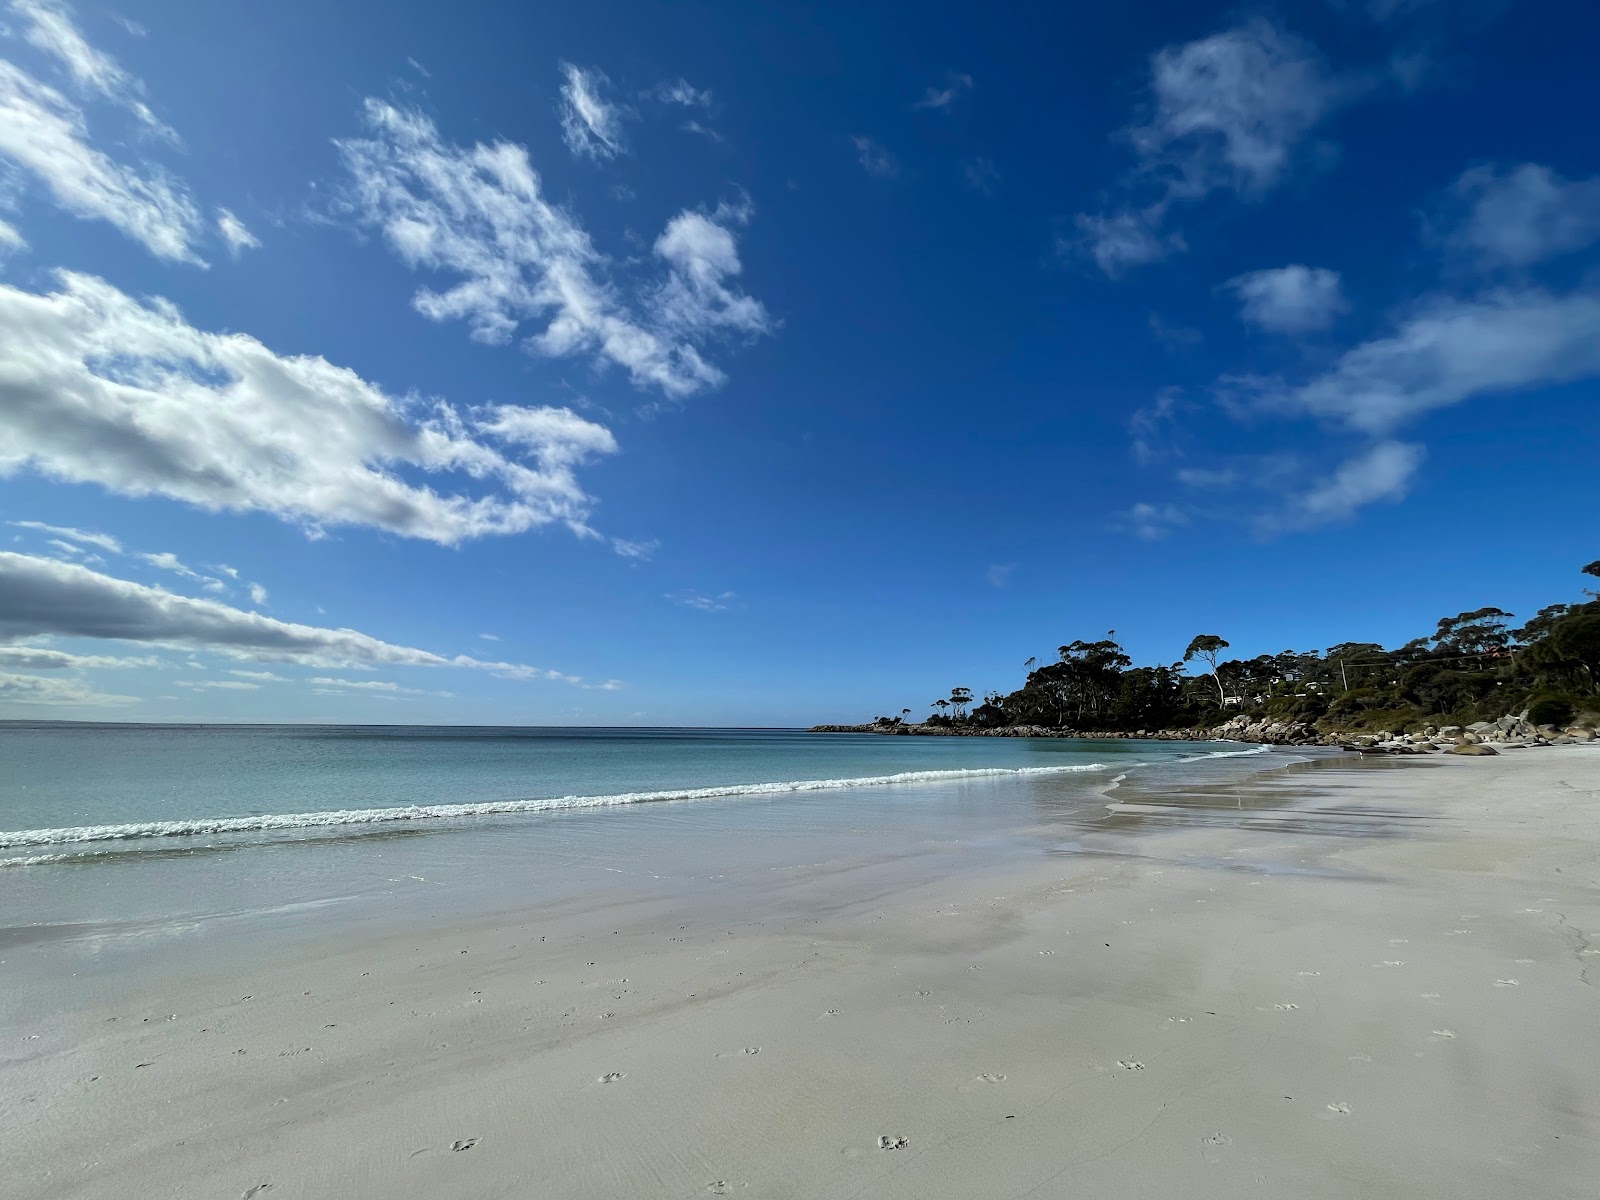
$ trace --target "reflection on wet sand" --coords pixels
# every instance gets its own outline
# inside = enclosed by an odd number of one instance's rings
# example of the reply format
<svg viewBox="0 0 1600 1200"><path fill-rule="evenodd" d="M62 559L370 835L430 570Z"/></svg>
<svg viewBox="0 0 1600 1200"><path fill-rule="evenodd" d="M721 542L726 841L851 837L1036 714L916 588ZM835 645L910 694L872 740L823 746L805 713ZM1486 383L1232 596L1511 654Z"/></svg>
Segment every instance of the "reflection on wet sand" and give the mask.
<svg viewBox="0 0 1600 1200"><path fill-rule="evenodd" d="M1354 877L1350 872L1307 857L1288 860L1251 858L1249 848L1218 858L1164 858L1137 847L1135 837L1153 832L1186 829L1236 829L1242 832L1378 840L1410 836L1447 818L1398 806L1343 802L1346 795L1357 790L1370 796L1373 772L1425 768L1427 764L1341 756L1325 756L1260 771L1240 780L1167 788L1157 779L1123 778L1107 791L1107 809L1097 814L1050 812L1044 820L1045 831L1074 835L1048 845L1048 853L1066 855L1099 855L1271 875L1287 874Z"/></svg>

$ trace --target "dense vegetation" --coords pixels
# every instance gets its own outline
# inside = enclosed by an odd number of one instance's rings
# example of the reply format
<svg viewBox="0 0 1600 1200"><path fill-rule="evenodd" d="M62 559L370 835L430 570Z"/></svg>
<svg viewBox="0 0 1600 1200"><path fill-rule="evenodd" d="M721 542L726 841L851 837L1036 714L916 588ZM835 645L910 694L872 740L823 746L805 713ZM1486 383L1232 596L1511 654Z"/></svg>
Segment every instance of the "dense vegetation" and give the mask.
<svg viewBox="0 0 1600 1200"><path fill-rule="evenodd" d="M1586 591L1586 601L1549 605L1518 627L1513 615L1491 606L1440 619L1434 632L1391 650L1373 643L1346 642L1321 651L1287 651L1248 659L1224 659L1229 643L1216 633L1195 636L1178 662L1137 667L1110 633L1102 640L1061 645L1053 662L1027 661L1024 685L1009 694L990 692L977 702L966 687L936 701L928 723L988 727L1023 725L1090 731L1170 730L1211 726L1238 714L1313 724L1324 730L1416 729L1428 724L1464 724L1528 710L1532 723L1563 725L1582 712L1600 712L1600 592ZM899 717L879 717L880 724L897 724L911 714L906 708ZM1600 577L1600 560L1582 568L1585 574Z"/></svg>

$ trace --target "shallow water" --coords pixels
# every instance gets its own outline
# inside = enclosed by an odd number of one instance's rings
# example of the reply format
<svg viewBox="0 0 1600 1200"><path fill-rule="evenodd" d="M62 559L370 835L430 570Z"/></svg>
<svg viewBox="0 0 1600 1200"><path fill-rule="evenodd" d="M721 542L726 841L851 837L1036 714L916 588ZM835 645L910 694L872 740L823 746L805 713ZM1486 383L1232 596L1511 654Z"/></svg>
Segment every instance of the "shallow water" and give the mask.
<svg viewBox="0 0 1600 1200"><path fill-rule="evenodd" d="M160 726L0 725L0 895L12 946L59 940L78 958L112 956L268 924L322 927L458 917L604 892L742 896L740 903L782 903L788 877L929 878L1013 853L1038 854L1049 848L1040 825L1103 816L1105 786L1129 772L1187 786L1238 776L1267 765L1261 748L1235 744L818 735L789 731Z"/></svg>

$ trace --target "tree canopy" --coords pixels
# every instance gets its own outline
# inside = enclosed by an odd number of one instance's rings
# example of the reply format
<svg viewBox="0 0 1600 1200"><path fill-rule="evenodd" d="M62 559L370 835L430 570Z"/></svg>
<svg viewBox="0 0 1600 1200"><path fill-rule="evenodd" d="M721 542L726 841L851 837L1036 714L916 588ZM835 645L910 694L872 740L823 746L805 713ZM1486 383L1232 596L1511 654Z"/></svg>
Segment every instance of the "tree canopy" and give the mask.
<svg viewBox="0 0 1600 1200"><path fill-rule="evenodd" d="M1214 726L1226 711L1316 723L1329 730L1472 722L1536 706L1540 712L1600 711L1600 597L1583 602L1550 604L1518 627L1513 614L1491 605L1440 618L1432 631L1391 650L1372 642L1348 641L1320 650L1285 650L1248 659L1223 659L1231 644L1216 632L1195 635L1174 664L1136 665L1111 632L1097 641L1077 640L1058 646L1054 660L1027 659L1023 684L1009 693L989 690L978 704L969 688L955 688L930 722L998 727L1017 725L1105 732ZM1581 571L1600 577L1599 559Z"/></svg>

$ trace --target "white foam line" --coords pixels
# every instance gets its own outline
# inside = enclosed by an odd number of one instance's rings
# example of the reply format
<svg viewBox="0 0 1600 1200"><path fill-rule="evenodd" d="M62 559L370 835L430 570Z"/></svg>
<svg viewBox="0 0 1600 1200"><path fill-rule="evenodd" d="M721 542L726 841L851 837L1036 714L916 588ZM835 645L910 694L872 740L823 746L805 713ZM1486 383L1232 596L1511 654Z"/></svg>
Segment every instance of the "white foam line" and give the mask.
<svg viewBox="0 0 1600 1200"><path fill-rule="evenodd" d="M996 777L1040 776L1103 769L1105 764L1095 763L1070 766L917 771L882 776L732 785L678 790L487 802L183 820L0 832L0 849L142 839L178 837L428 820L755 795L777 794ZM20 860L5 860L6 865L24 865Z"/></svg>
<svg viewBox="0 0 1600 1200"><path fill-rule="evenodd" d="M1177 763L1189 763L1211 759L1251 756L1273 752L1273 747L1269 745L1259 745L1250 749L1237 751L1226 751L1214 752L1177 759Z"/></svg>

